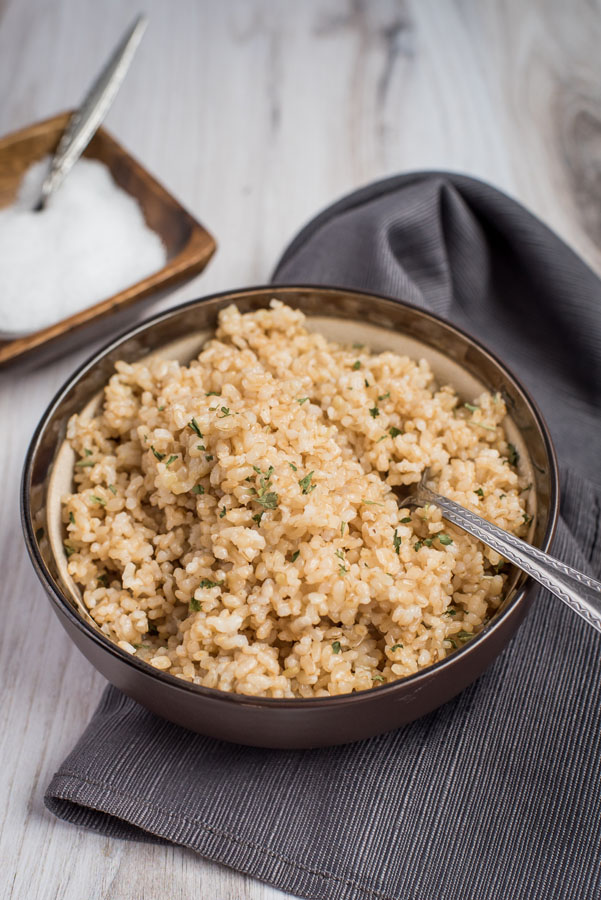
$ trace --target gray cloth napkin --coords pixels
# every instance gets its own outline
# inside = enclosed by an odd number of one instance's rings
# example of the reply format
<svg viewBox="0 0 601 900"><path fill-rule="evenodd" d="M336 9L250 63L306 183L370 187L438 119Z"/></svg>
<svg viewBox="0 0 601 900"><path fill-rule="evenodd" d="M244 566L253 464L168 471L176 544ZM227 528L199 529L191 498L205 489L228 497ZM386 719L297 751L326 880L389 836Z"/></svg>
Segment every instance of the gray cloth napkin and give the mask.
<svg viewBox="0 0 601 900"><path fill-rule="evenodd" d="M69 821L118 838L179 843L301 897L362 900L548 900L601 897L601 642L599 636L547 593L538 591L531 613L510 646L477 682L451 702L417 722L366 742L315 751L269 751L232 745L196 735L158 719L111 687L107 689L90 724L51 782L45 798L49 810ZM482 339L512 367L530 389L551 425L562 469L562 519L553 551L566 561L598 577L601 566L601 426L601 282L565 244L516 202L476 180L443 173L416 173L381 182L352 194L318 216L291 244L275 272L275 283L321 283L356 287L395 296L439 313Z"/></svg>

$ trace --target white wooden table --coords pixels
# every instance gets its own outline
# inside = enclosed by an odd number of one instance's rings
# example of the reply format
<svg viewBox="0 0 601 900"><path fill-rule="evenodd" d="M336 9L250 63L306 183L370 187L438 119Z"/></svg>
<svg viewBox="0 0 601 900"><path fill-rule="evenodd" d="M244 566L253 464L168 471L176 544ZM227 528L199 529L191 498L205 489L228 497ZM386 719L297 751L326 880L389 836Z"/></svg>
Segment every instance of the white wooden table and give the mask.
<svg viewBox="0 0 601 900"><path fill-rule="evenodd" d="M601 266L601 7L590 0L505 0L398 0L243 0L112 0L0 0L0 134L75 105L119 35L142 6L151 22L129 76L107 120L107 127L210 228L219 241L219 251L206 273L162 301L165 306L208 292L266 281L282 248L313 213L344 193L375 178L411 169L442 168L464 171L490 181L516 196L545 219L598 270ZM18 484L26 445L43 408L63 380L94 347L90 346L37 372L0 375L1 483L0 523L2 722L0 733L0 897L20 898L219 900L226 898L276 899L282 893L181 849L108 840L55 820L43 807L43 792L53 772L79 736L102 692L103 680L71 645L54 617L26 557L18 519Z"/></svg>

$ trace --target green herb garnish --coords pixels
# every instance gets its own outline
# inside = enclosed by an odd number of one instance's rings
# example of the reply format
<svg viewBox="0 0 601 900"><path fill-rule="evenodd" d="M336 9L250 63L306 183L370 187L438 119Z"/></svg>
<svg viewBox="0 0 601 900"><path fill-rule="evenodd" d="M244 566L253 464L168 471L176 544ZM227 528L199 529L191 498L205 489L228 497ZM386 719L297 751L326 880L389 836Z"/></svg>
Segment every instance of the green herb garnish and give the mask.
<svg viewBox="0 0 601 900"><path fill-rule="evenodd" d="M516 448L512 443L508 443L509 453L508 459L511 466L517 466L520 457L518 452Z"/></svg>
<svg viewBox="0 0 601 900"><path fill-rule="evenodd" d="M314 471L311 472L298 481L298 483L301 488L303 494L308 494L314 490L317 485L311 483Z"/></svg>
<svg viewBox="0 0 601 900"><path fill-rule="evenodd" d="M165 465L168 467L176 460L178 459L178 455L171 455L167 461Z"/></svg>
<svg viewBox="0 0 601 900"><path fill-rule="evenodd" d="M225 406L221 406L221 411L222 415L218 416L218 418L223 418L228 417L232 414L229 408Z"/></svg>
<svg viewBox="0 0 601 900"><path fill-rule="evenodd" d="M75 464L76 467L84 468L85 467L90 467L95 465L94 461L89 459L81 458Z"/></svg>
<svg viewBox="0 0 601 900"><path fill-rule="evenodd" d="M67 558L68 558L73 554L77 552L76 549L67 542L63 542L65 543L63 544Z"/></svg>
<svg viewBox="0 0 601 900"><path fill-rule="evenodd" d="M115 486L112 484L108 484L108 488L114 496L115 495L117 494L117 490Z"/></svg>
<svg viewBox="0 0 601 900"><path fill-rule="evenodd" d="M389 398L390 396L390 391L378 396L378 401L383 401Z"/></svg>
<svg viewBox="0 0 601 900"><path fill-rule="evenodd" d="M409 516L402 518L400 521L401 524L407 524L411 523L412 520L410 516Z"/></svg>
<svg viewBox="0 0 601 900"><path fill-rule="evenodd" d="M394 549L396 554L399 555L399 552L401 544L401 538L397 533L397 529L395 529L393 539L393 543Z"/></svg>
<svg viewBox="0 0 601 900"><path fill-rule="evenodd" d="M222 587L224 582L219 582L213 581L207 578L203 578L200 582L199 587L202 589L210 589L216 587Z"/></svg>
<svg viewBox="0 0 601 900"><path fill-rule="evenodd" d="M290 462L288 463L291 469L295 472L297 471L297 466Z"/></svg>
<svg viewBox="0 0 601 900"><path fill-rule="evenodd" d="M380 415L380 411L378 407L374 405L374 407L369 409L369 412L372 418L374 418L374 419Z"/></svg>
<svg viewBox="0 0 601 900"><path fill-rule="evenodd" d="M340 533L342 537L344 534L345 528L347 523L343 520L340 525Z"/></svg>
<svg viewBox="0 0 601 900"><path fill-rule="evenodd" d="M196 495L201 495L205 493L204 485L198 484L191 489L192 493Z"/></svg>
<svg viewBox="0 0 601 900"><path fill-rule="evenodd" d="M403 649L403 644L399 643L397 643L390 648L391 652L393 652L397 650L398 649Z"/></svg>
<svg viewBox="0 0 601 900"><path fill-rule="evenodd" d="M377 674L372 676L372 680L375 682L384 682L385 680L384 676Z"/></svg>
<svg viewBox="0 0 601 900"><path fill-rule="evenodd" d="M106 506L106 500L104 500L104 498L99 497L96 495L90 494L90 498L94 503L104 507Z"/></svg>
<svg viewBox="0 0 601 900"><path fill-rule="evenodd" d="M417 553L420 550L423 544L424 543L420 540L414 544L414 549Z"/></svg>
<svg viewBox="0 0 601 900"><path fill-rule="evenodd" d="M162 461L165 457L166 454L158 452L154 447L155 446L151 445L151 449L154 455L158 461Z"/></svg>
<svg viewBox="0 0 601 900"><path fill-rule="evenodd" d="M195 598L191 598L189 605L189 610L192 612L197 612L202 610L202 605L200 601Z"/></svg>
<svg viewBox="0 0 601 900"><path fill-rule="evenodd" d="M445 638L445 640L449 642L452 645L453 649L457 649L457 645L453 639L449 637Z"/></svg>
<svg viewBox="0 0 601 900"><path fill-rule="evenodd" d="M300 551L298 550L291 555L290 562L293 563L297 560L300 554Z"/></svg>
<svg viewBox="0 0 601 900"><path fill-rule="evenodd" d="M474 637L474 634L463 630L457 633L456 636L461 642L465 642L470 639Z"/></svg>
<svg viewBox="0 0 601 900"><path fill-rule="evenodd" d="M339 559L343 560L345 559L344 554L344 553L341 549L337 549L335 552L335 554Z"/></svg>
<svg viewBox="0 0 601 900"><path fill-rule="evenodd" d="M384 506L384 503L382 503L377 501L373 501L365 499L364 500L363 498L361 502L365 505L372 506Z"/></svg>
<svg viewBox="0 0 601 900"><path fill-rule="evenodd" d="M221 518L225 517L227 511L225 506L223 506L220 513L219 514L219 518Z"/></svg>
<svg viewBox="0 0 601 900"><path fill-rule="evenodd" d="M252 520L256 522L257 525L260 525L262 517L263 517L264 513L264 511L262 511L252 516Z"/></svg>
<svg viewBox="0 0 601 900"><path fill-rule="evenodd" d="M402 430L394 426L389 429L389 435L393 438L394 438L399 435L403 434Z"/></svg>
<svg viewBox="0 0 601 900"><path fill-rule="evenodd" d="M466 409L473 413L474 412L481 408L480 407L476 405L467 402L463 404Z"/></svg>
<svg viewBox="0 0 601 900"><path fill-rule="evenodd" d="M71 524L75 525L75 519L74 515L72 511L70 511L69 514L69 520Z"/></svg>
<svg viewBox="0 0 601 900"><path fill-rule="evenodd" d="M334 641L332 645L332 649L335 654L336 654L340 653L342 649L340 641Z"/></svg>
<svg viewBox="0 0 601 900"><path fill-rule="evenodd" d="M484 493L482 488L480 487L475 491L473 492L477 495L482 498L484 497Z"/></svg>
<svg viewBox="0 0 601 900"><path fill-rule="evenodd" d="M205 396L220 396L220 392L213 391L205 393Z"/></svg>
<svg viewBox="0 0 601 900"><path fill-rule="evenodd" d="M348 573L348 569L342 564L340 564L339 567L339 577L341 577L346 574Z"/></svg>
<svg viewBox="0 0 601 900"><path fill-rule="evenodd" d="M526 513L523 514L524 524L528 525L532 522L533 518L533 516Z"/></svg>
<svg viewBox="0 0 601 900"><path fill-rule="evenodd" d="M194 431L201 440L203 437L203 433L201 432L197 422L195 418L193 417L188 424L188 427Z"/></svg>
<svg viewBox="0 0 601 900"><path fill-rule="evenodd" d="M453 539L447 534L443 532L436 534L439 541L443 546L447 546L453 543Z"/></svg>
<svg viewBox="0 0 601 900"><path fill-rule="evenodd" d="M447 615L452 617L456 615L457 614L457 610L451 607L449 607L444 613L444 615Z"/></svg>
<svg viewBox="0 0 601 900"><path fill-rule="evenodd" d="M360 360L356 360L353 365L352 368L354 371L358 370L361 368L361 364Z"/></svg>
<svg viewBox="0 0 601 900"><path fill-rule="evenodd" d="M297 398L296 402L301 406L310 399L309 397L306 397L302 398Z"/></svg>
<svg viewBox="0 0 601 900"><path fill-rule="evenodd" d="M212 454L206 454L205 457L206 461L211 462L209 461L213 461L214 457Z"/></svg>

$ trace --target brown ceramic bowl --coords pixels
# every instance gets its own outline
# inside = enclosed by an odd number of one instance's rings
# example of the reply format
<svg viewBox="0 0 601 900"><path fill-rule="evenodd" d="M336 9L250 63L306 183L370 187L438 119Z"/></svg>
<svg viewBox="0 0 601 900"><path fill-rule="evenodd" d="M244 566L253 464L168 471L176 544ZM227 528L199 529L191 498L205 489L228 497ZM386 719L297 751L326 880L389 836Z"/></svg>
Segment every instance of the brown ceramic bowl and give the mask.
<svg viewBox="0 0 601 900"><path fill-rule="evenodd" d="M373 736L418 718L449 700L477 678L507 644L528 611L531 581L515 569L509 574L511 588L502 607L478 636L442 661L398 682L351 694L316 699L273 699L238 695L191 684L160 671L121 650L101 633L84 609L77 587L67 573L60 513L60 495L70 490L74 455L64 439L68 417L95 403L117 360L135 361L153 352L183 361L191 360L214 327L218 311L234 301L243 312L263 307L275 296L307 313L310 327L344 341L366 343L376 350L392 349L428 358L437 374L454 385L460 394L470 399L483 388L504 393L509 414L504 424L534 485L532 510L535 514L531 542L545 550L550 544L558 512L558 480L553 448L545 423L523 387L504 365L474 339L436 317L395 300L341 289L278 286L241 290L188 303L161 314L128 331L83 365L57 394L41 420L27 453L22 486L22 516L27 546L38 575L65 630L88 659L113 684L158 715L200 733L245 744L276 748L307 748L344 743Z"/></svg>

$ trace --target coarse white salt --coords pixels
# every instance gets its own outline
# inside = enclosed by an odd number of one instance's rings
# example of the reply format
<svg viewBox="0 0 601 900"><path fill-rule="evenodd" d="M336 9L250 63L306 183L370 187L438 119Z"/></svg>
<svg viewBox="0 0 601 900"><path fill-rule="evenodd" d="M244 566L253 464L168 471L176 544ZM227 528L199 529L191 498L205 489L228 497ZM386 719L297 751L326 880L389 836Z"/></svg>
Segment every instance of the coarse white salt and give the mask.
<svg viewBox="0 0 601 900"><path fill-rule="evenodd" d="M0 211L0 331L6 336L24 334L40 329L111 296L163 267L166 260L166 250L158 235L148 228L136 200L116 185L107 167L96 160L81 158L42 211L34 212L33 207L39 198L42 183L48 168L48 159L36 163L25 173L15 204Z"/></svg>

